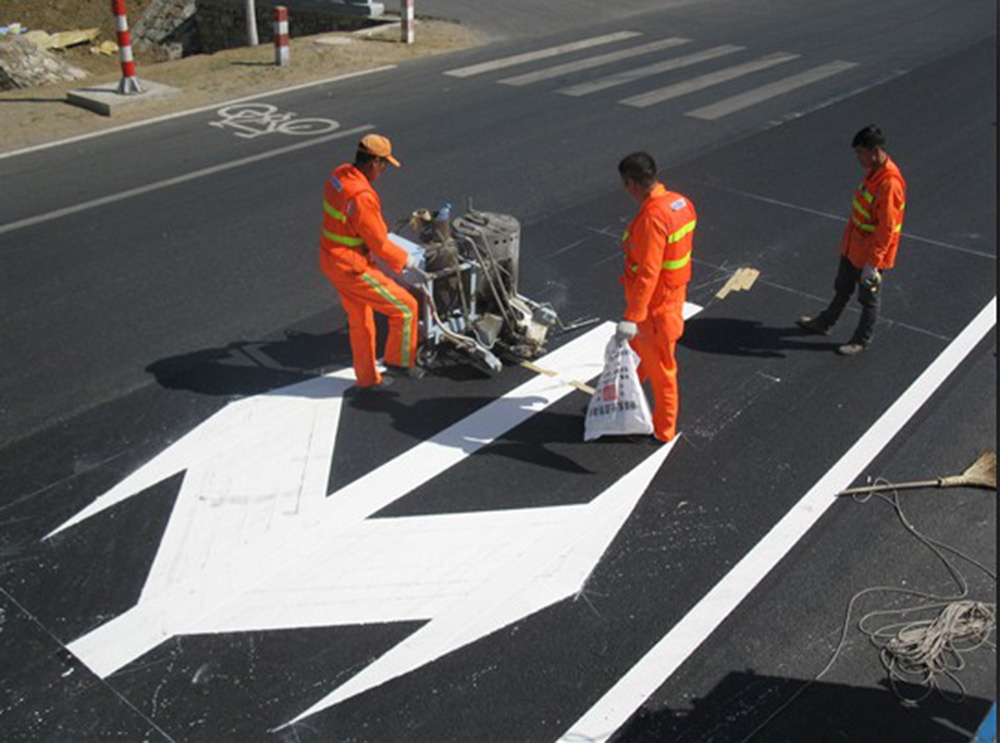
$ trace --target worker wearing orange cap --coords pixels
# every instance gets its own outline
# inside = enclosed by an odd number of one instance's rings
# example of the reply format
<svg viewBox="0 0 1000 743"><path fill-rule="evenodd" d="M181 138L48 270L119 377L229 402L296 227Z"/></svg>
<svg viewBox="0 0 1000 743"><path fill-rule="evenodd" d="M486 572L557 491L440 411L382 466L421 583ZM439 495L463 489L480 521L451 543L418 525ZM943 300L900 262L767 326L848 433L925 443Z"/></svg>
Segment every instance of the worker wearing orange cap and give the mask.
<svg viewBox="0 0 1000 743"><path fill-rule="evenodd" d="M862 309L860 320L851 339L836 349L840 355L854 356L866 350L872 341L880 307L881 289L885 271L894 265L902 230L906 193L906 184L899 168L885 150L886 138L878 127L871 125L859 131L852 140L852 146L859 161L866 173L855 194L852 211L841 240L841 256L834 285L835 295L826 309L816 316L803 316L796 322L811 333L826 335L839 319L856 288Z"/></svg>
<svg viewBox="0 0 1000 743"><path fill-rule="evenodd" d="M395 272L417 267L417 259L390 241L382 214L380 200L373 186L388 165L399 166L388 137L369 133L360 140L354 162L340 165L329 175L324 188L324 211L321 241L321 268L336 289L348 318L350 341L357 387L370 388L386 384L392 380L390 376L383 377L376 365L374 311L387 316L389 327L385 356L386 366L403 368L413 377L421 374L416 364L417 328L417 302L411 294L377 268L373 257L378 256Z"/></svg>
<svg viewBox="0 0 1000 743"><path fill-rule="evenodd" d="M653 395L653 434L658 441L671 441L676 435L679 399L675 350L684 328L683 308L686 297L686 287L691 277L691 255L697 214L690 200L678 193L670 191L658 180L655 161L647 152L636 152L624 158L618 167L625 191L642 206L624 234L625 271L621 281L625 290L626 310L616 329L618 339L627 339L640 358L639 375L642 380L649 379Z"/></svg>

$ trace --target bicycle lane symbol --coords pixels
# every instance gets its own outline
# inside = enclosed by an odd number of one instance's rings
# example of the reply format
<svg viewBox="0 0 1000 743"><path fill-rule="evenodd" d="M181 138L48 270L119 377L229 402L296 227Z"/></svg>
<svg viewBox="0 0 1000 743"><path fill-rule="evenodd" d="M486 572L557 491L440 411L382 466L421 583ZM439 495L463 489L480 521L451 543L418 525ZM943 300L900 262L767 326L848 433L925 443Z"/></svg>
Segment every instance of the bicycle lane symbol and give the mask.
<svg viewBox="0 0 1000 743"><path fill-rule="evenodd" d="M297 118L294 112L282 112L274 105L262 103L246 103L227 106L215 111L221 120L208 122L210 126L234 129L236 137L253 138L263 135L275 133L291 135L317 135L335 131L341 127L338 121L320 118Z"/></svg>

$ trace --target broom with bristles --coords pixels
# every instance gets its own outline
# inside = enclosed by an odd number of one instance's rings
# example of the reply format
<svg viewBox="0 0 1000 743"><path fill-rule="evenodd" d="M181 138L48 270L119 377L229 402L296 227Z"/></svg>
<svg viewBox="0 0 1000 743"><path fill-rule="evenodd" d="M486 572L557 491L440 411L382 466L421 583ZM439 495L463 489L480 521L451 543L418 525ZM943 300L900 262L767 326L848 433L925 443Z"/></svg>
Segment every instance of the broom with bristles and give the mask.
<svg viewBox="0 0 1000 743"><path fill-rule="evenodd" d="M883 483L851 488L841 491L838 495L866 494L883 491L935 487L939 488L956 487L972 487L996 489L996 453L991 450L985 450L961 475L945 476L933 480L897 483Z"/></svg>

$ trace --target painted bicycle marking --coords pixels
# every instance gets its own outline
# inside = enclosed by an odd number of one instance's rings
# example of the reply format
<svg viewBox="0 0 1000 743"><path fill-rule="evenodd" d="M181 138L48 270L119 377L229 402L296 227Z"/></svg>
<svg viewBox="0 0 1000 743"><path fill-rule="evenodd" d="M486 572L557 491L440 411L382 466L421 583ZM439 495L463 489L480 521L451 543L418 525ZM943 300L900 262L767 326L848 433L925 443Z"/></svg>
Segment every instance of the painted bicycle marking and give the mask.
<svg viewBox="0 0 1000 743"><path fill-rule="evenodd" d="M232 105L221 108L216 112L221 120L208 122L210 126L234 129L236 137L251 138L273 133L302 136L325 134L341 128L339 122L328 119L311 117L299 119L294 112L282 112L274 105L263 103L246 103Z"/></svg>

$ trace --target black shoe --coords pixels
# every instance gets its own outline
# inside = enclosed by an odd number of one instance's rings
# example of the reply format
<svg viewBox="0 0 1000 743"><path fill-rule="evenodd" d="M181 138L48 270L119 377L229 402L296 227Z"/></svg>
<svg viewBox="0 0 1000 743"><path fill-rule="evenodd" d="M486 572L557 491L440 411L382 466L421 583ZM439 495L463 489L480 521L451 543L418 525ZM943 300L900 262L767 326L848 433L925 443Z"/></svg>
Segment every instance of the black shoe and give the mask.
<svg viewBox="0 0 1000 743"><path fill-rule="evenodd" d="M828 335L829 327L822 323L819 318L808 316L801 316L796 322L798 326L812 333L820 335Z"/></svg>
<svg viewBox="0 0 1000 743"><path fill-rule="evenodd" d="M380 383L364 387L355 385L347 389L343 394L348 397L355 397L376 394L381 390L390 387L394 381L393 377L387 374L383 374Z"/></svg>
<svg viewBox="0 0 1000 743"><path fill-rule="evenodd" d="M422 367L418 365L407 367L389 365L385 365L392 375L402 377L404 376L414 380L420 380L426 376L426 370ZM383 375L384 379L387 375Z"/></svg>

